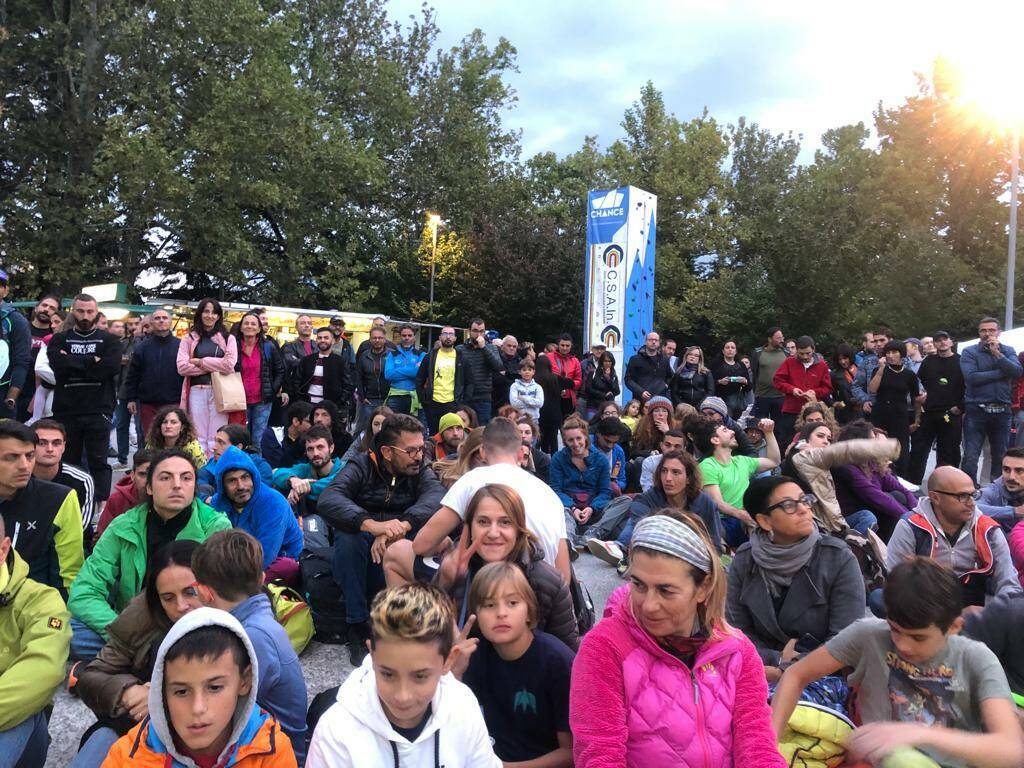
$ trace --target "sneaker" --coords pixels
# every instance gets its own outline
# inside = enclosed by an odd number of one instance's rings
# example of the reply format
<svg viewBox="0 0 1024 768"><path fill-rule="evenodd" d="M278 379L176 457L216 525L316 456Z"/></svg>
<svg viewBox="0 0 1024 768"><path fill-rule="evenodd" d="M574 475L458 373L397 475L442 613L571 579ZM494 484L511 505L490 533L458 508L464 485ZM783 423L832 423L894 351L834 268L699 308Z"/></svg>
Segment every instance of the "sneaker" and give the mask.
<svg viewBox="0 0 1024 768"><path fill-rule="evenodd" d="M588 539L586 543L588 550L595 556L605 562L616 566L623 560L624 554L617 542L611 541L603 541L596 539Z"/></svg>
<svg viewBox="0 0 1024 768"><path fill-rule="evenodd" d="M350 625L349 630L347 644L351 663L354 668L360 667L368 652L366 642L369 638L369 627L368 622L360 622L362 623Z"/></svg>

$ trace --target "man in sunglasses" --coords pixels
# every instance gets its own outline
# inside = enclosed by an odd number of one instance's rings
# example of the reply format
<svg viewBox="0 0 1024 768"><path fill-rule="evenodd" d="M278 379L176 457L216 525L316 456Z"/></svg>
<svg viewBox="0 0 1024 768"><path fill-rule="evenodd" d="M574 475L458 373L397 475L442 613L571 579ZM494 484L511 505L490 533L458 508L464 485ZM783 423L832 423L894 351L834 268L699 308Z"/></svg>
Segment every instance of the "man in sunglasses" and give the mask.
<svg viewBox="0 0 1024 768"><path fill-rule="evenodd" d="M921 499L916 509L898 523L888 544L887 566L890 570L910 556L930 557L953 570L960 582L967 611L980 609L988 597L1022 592L1005 537L998 522L981 512L975 503L981 493L974 489L973 479L966 473L952 466L943 466L935 469L928 481L928 496Z"/></svg>
<svg viewBox="0 0 1024 768"><path fill-rule="evenodd" d="M348 645L353 665L358 667L366 653L365 641L369 638L368 607L374 595L385 586L382 564L384 553L391 544L403 538L412 538L439 507L445 491L433 472L424 462L424 439L421 422L409 415L396 413L385 420L371 450L351 459L322 493L317 506L318 513L334 530L333 575L345 595L346 622L349 626Z"/></svg>

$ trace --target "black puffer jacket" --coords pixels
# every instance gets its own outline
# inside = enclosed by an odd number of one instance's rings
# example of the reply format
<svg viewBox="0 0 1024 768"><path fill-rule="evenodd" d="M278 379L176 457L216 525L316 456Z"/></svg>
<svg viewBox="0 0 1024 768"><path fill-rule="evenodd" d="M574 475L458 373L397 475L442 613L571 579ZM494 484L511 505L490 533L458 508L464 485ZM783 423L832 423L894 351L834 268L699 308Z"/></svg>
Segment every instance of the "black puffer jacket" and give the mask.
<svg viewBox="0 0 1024 768"><path fill-rule="evenodd" d="M528 562L520 564L536 596L538 604L537 628L558 638L574 651L578 649L579 639L577 623L569 590L562 577L555 569L543 561L544 553L534 545ZM473 576L485 564L475 555L470 565L470 572L465 578L450 589L449 594L455 604L458 617L468 616L468 595Z"/></svg>
<svg viewBox="0 0 1024 768"><path fill-rule="evenodd" d="M277 344L271 340L265 339L260 346L261 350L261 403L272 403L284 382L286 370L283 356ZM238 346L238 360L235 366L237 372L242 372L242 343L241 339L236 339Z"/></svg>
<svg viewBox="0 0 1024 768"><path fill-rule="evenodd" d="M712 372L686 371L682 363L672 378L670 384L673 404L687 403L697 408L706 397L715 395L715 385Z"/></svg>
<svg viewBox="0 0 1024 768"><path fill-rule="evenodd" d="M620 393L618 374L613 370L611 377L606 376L602 370L591 368L583 378L582 390L581 394L586 400L588 407L598 407L604 402L614 400Z"/></svg>
<svg viewBox="0 0 1024 768"><path fill-rule="evenodd" d="M318 513L337 530L347 533L358 533L363 520L370 519L378 522L395 519L409 522L414 534L440 507L445 490L430 467L423 466L417 476L391 476L375 448L350 460L321 494L317 506Z"/></svg>
<svg viewBox="0 0 1024 768"><path fill-rule="evenodd" d="M629 359L624 377L624 383L630 390L635 399L640 399L643 392L647 391L652 397L668 394L668 381L671 375L668 358L660 352L653 356L648 355L642 347L638 352Z"/></svg>
<svg viewBox="0 0 1024 768"><path fill-rule="evenodd" d="M460 345L470 381L472 382L472 395L475 401L481 401L490 400L492 392L492 375L504 369L498 347L494 344L488 343L482 348L467 343Z"/></svg>
<svg viewBox="0 0 1024 768"><path fill-rule="evenodd" d="M387 398L390 386L384 374L387 354L387 347L378 355L368 345L357 354L356 365L357 386L362 400L383 400Z"/></svg>

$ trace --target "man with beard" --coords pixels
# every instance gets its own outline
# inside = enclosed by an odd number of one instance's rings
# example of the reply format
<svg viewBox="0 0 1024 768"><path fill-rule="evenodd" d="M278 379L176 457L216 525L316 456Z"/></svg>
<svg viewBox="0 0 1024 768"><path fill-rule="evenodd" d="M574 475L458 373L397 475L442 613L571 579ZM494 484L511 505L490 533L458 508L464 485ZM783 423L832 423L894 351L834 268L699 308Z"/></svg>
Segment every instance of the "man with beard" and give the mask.
<svg viewBox="0 0 1024 768"><path fill-rule="evenodd" d="M432 435L439 431L439 422L442 415L455 412L459 403L468 402L472 397L473 382L466 366L464 348L455 346L455 329L450 326L444 326L439 337L439 346L431 351L422 361L417 376L417 392L427 415L429 431Z"/></svg>
<svg viewBox="0 0 1024 768"><path fill-rule="evenodd" d="M31 339L31 367L26 375L24 385L17 399L17 406L18 410L16 418L20 421L26 421L31 414L32 402L37 385L35 376L32 370L38 352L44 345L44 340L52 334L51 326L54 314L59 310L60 302L59 297L52 294L48 294L42 297L30 314L29 328ZM53 387L41 382L38 386Z"/></svg>
<svg viewBox="0 0 1024 768"><path fill-rule="evenodd" d="M229 446L222 454L217 463L217 491L210 499L210 506L226 515L234 527L247 532L259 541L262 546L265 581L280 579L291 586L296 586L299 570L297 561L303 547L303 535L297 519L285 498L265 484L250 456L236 446Z"/></svg>
<svg viewBox="0 0 1024 768"><path fill-rule="evenodd" d="M329 330L331 331L333 340L332 349L332 353L345 357L350 365L354 365L355 357L355 352L350 342L346 339L344 335L346 324L344 318L340 316L333 316L329 323Z"/></svg>
<svg viewBox="0 0 1024 768"><path fill-rule="evenodd" d="M981 489L981 496L976 504L982 513L998 521L1007 534L1024 515L1024 447L1012 447L1007 449L1002 461L1001 476Z"/></svg>
<svg viewBox="0 0 1024 768"><path fill-rule="evenodd" d="M325 400L333 402L343 416L348 417L352 403L353 381L349 360L345 355L332 354L332 348L335 343L331 328L319 328L316 333L316 351L302 359L298 365L295 383L296 392L299 398L315 404Z"/></svg>
<svg viewBox="0 0 1024 768"><path fill-rule="evenodd" d="M168 405L178 405L181 395L182 377L178 372L176 363L180 340L171 331L171 314L161 307L148 318L144 318L140 327L149 319L150 335L140 336L131 356L125 377L124 390L128 411L138 417L142 435L147 433L158 411Z"/></svg>
<svg viewBox="0 0 1024 768"><path fill-rule="evenodd" d="M71 463L81 465L84 452L96 489L96 498L101 501L109 496L111 481L111 468L107 461L109 438L116 398L115 380L121 365L121 342L113 335L96 327L98 308L95 298L87 294L79 294L73 301L71 310L75 324L70 330L54 334L47 348L48 359L55 378L55 384L52 410L54 418L63 423L67 431L66 459Z"/></svg>
<svg viewBox="0 0 1024 768"><path fill-rule="evenodd" d="M455 457L459 447L465 439L466 433L463 422L457 414L448 413L439 418L439 432L432 435L427 445L427 457L430 462Z"/></svg>
<svg viewBox="0 0 1024 768"><path fill-rule="evenodd" d="M315 507L322 492L342 467L342 459L333 457L334 447L333 436L330 429L321 425L316 425L309 428L305 435L305 449L306 462L279 468L274 471L272 483L274 488L287 496L288 502L297 508L306 499Z"/></svg>
<svg viewBox="0 0 1024 768"><path fill-rule="evenodd" d="M387 342L384 327L374 326L370 332L368 342L360 347L356 360L356 379L360 402L359 416L355 431L357 435L368 422L374 409L383 405L390 387L385 375L387 351Z"/></svg>

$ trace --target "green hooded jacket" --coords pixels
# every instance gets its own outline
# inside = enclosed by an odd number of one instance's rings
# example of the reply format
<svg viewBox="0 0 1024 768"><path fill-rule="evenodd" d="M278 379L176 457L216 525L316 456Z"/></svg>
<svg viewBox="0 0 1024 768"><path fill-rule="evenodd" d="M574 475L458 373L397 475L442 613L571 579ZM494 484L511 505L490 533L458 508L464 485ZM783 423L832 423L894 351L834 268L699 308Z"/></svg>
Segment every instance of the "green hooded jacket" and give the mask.
<svg viewBox="0 0 1024 768"><path fill-rule="evenodd" d="M29 566L12 548L5 562L0 563L0 703L0 732L6 731L39 712L50 703L56 690L63 683L71 638L70 617L58 590L28 578Z"/></svg>
<svg viewBox="0 0 1024 768"><path fill-rule="evenodd" d="M147 503L135 507L114 519L105 530L71 587L68 605L72 615L105 638L106 628L133 597L142 591L147 570ZM228 518L197 499L193 501L190 519L175 539L202 542L213 533L233 527ZM114 595L114 608L109 603L109 595Z"/></svg>

